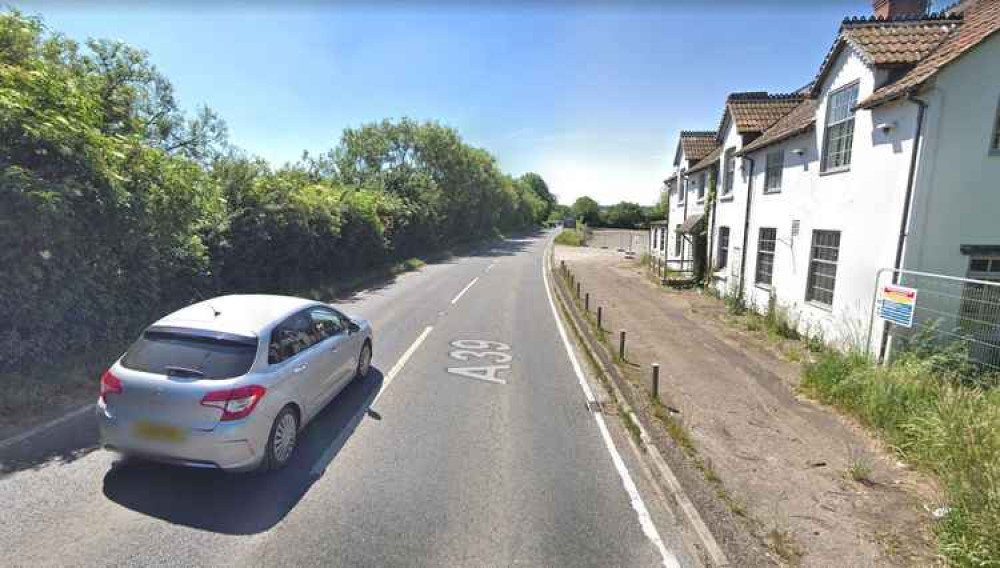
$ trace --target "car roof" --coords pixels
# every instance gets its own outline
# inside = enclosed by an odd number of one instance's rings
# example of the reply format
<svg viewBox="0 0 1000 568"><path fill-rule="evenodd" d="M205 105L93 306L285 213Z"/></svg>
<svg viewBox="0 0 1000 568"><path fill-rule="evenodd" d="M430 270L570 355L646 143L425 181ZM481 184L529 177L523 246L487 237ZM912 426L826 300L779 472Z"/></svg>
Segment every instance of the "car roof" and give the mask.
<svg viewBox="0 0 1000 568"><path fill-rule="evenodd" d="M323 305L322 302L289 296L254 294L245 295L226 295L202 301L183 308L168 315L155 322L153 326L167 326L223 332L256 337L263 333L274 323L301 309L315 305Z"/></svg>

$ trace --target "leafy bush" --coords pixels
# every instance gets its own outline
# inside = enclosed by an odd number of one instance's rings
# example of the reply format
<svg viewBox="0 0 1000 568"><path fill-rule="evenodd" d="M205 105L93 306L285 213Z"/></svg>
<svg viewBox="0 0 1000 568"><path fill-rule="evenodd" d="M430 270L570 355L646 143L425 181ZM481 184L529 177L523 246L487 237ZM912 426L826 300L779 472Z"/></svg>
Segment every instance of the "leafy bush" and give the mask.
<svg viewBox="0 0 1000 568"><path fill-rule="evenodd" d="M453 243L477 240L536 226L548 217L555 201L541 177L530 173L516 179L501 172L490 153L467 145L455 130L432 122L388 121L345 130L339 144L329 152L274 171L266 162L243 155L227 143L225 124L208 108L188 118L174 99L172 86L141 51L118 42L91 40L84 46L46 30L41 21L11 10L0 13L0 241L0 371L37 372L40 359L99 351L122 344L152 319L201 297L240 291L295 293L333 283L354 274L426 253Z"/></svg>

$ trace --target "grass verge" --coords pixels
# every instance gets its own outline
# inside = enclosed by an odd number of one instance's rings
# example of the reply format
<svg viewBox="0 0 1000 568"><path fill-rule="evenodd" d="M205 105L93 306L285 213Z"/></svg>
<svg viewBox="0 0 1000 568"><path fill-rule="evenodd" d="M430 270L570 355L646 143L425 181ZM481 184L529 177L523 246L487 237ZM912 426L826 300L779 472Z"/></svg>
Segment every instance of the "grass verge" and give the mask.
<svg viewBox="0 0 1000 568"><path fill-rule="evenodd" d="M880 434L901 458L934 475L940 480L947 499L945 514L936 524L940 553L954 566L1000 566L1000 390L986 390L963 386L947 372L933 366L933 360L905 354L888 366L877 366L863 356L827 351L806 367L802 385L803 391L852 415Z"/></svg>
<svg viewBox="0 0 1000 568"><path fill-rule="evenodd" d="M555 237L555 242L558 244L577 247L584 245L584 233L578 229L564 229Z"/></svg>

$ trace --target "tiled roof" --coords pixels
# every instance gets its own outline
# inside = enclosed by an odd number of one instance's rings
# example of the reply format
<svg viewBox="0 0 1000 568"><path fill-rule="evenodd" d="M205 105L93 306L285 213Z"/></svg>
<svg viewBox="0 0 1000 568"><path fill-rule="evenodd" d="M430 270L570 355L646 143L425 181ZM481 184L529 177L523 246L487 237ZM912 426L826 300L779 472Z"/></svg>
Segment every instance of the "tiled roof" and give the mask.
<svg viewBox="0 0 1000 568"><path fill-rule="evenodd" d="M814 127L816 110L818 105L816 99L806 99L801 102L790 112L776 122L759 137L743 148L739 154L745 154L784 140L796 135L807 131Z"/></svg>
<svg viewBox="0 0 1000 568"><path fill-rule="evenodd" d="M713 149L716 143L716 132L712 131L681 131L680 136L680 141L682 150L686 158L694 162L702 159Z"/></svg>
<svg viewBox="0 0 1000 568"><path fill-rule="evenodd" d="M900 17L888 20L876 17L864 18L848 18L843 20L840 29L813 82L811 95L816 96L822 87L823 81L839 54L846 45L852 45L864 60L873 65L903 65L917 62L948 36L947 32L961 21L961 16L951 11L925 15Z"/></svg>
<svg viewBox="0 0 1000 568"><path fill-rule="evenodd" d="M956 7L956 12L962 14L962 22L954 27L943 41L910 70L895 82L877 89L874 93L857 106L864 108L869 108L898 97L921 86L941 69L1000 30L1000 0L968 0Z"/></svg>
<svg viewBox="0 0 1000 568"><path fill-rule="evenodd" d="M860 54L868 63L876 65L909 64L917 63L942 42L957 24L957 19L948 19L892 21L876 20L856 20L845 22L841 29L841 37L856 48Z"/></svg>
<svg viewBox="0 0 1000 568"><path fill-rule="evenodd" d="M765 92L730 93L726 103L726 109L721 120L719 131L721 132L727 116L730 116L738 132L742 134L760 132L764 131L797 106L804 99L803 95L797 94L769 94Z"/></svg>
<svg viewBox="0 0 1000 568"><path fill-rule="evenodd" d="M694 173L706 169L718 161L722 153L723 149L721 145L717 145L712 151L688 170L687 173Z"/></svg>

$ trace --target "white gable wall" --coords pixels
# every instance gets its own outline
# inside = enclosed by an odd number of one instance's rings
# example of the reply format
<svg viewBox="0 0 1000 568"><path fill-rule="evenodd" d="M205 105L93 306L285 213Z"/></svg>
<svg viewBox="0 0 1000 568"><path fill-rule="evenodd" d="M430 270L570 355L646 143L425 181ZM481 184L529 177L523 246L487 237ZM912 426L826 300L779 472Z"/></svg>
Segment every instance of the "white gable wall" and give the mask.
<svg viewBox="0 0 1000 568"><path fill-rule="evenodd" d="M960 253L960 245L1000 245L1000 155L991 155L989 150L990 137L1000 98L1000 35L995 35L940 72L933 87L919 96L929 103L925 116L924 132L909 236L905 252L904 268L965 277L969 258Z"/></svg>
<svg viewBox="0 0 1000 568"><path fill-rule="evenodd" d="M756 162L753 186L754 195L747 255L746 298L761 311L766 310L769 293L799 321L799 330L841 344L863 342L867 331L875 276L878 269L893 264L915 123L915 109L908 103L886 105L872 111L856 111L851 163L849 170L833 173L820 172L828 92L855 81L859 82L859 102L872 93L875 84L872 70L849 47L839 55L821 88L815 130L753 153L750 157ZM840 230L840 245L833 302L830 306L805 301L813 230ZM777 228L777 238L774 273L771 290L754 285L759 227ZM767 150L785 149L781 192L773 194L763 194ZM791 238L791 223L799 219L799 236ZM887 133L873 127L882 123L896 123ZM802 158L790 152L795 148L806 150Z"/></svg>

